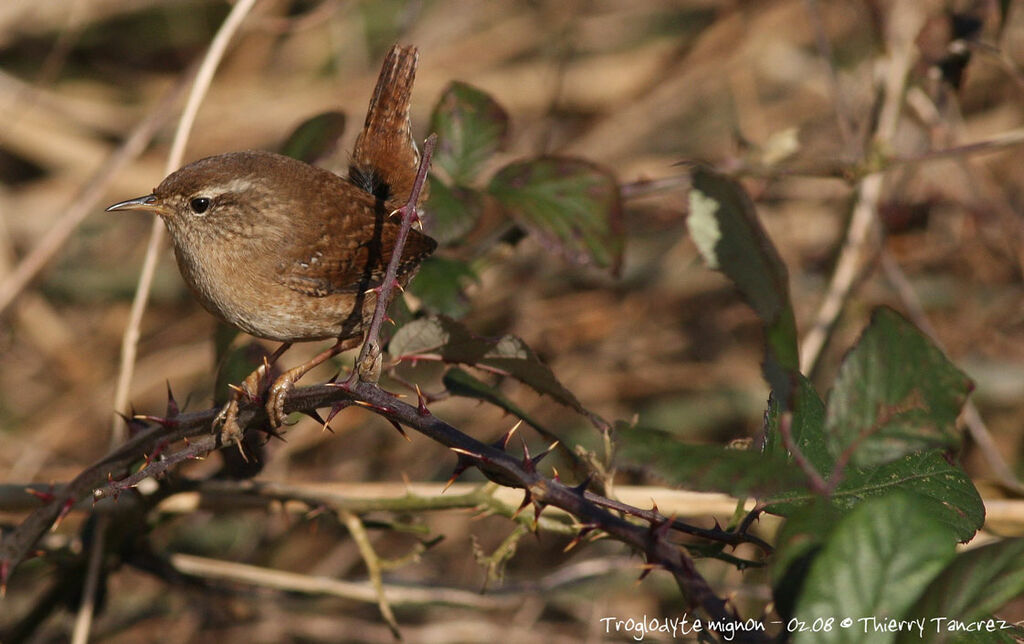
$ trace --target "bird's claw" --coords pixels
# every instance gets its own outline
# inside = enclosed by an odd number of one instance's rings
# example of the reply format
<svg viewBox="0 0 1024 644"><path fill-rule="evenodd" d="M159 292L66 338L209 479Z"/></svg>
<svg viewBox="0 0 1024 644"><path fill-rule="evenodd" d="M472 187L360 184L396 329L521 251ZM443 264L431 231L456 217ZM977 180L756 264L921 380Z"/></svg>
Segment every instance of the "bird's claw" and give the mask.
<svg viewBox="0 0 1024 644"><path fill-rule="evenodd" d="M220 429L221 445L228 445L232 443L238 444L240 449L244 431L238 423L239 403L243 399L249 402L255 402L259 399L257 393L261 388L262 382L269 368L266 362L256 369L239 385L228 385L231 391L229 400L214 419L212 425L214 431Z"/></svg>
<svg viewBox="0 0 1024 644"><path fill-rule="evenodd" d="M290 373L285 373L276 380L267 392L266 410L271 428L277 428L284 424L286 416L284 410L284 406L288 396L294 388L296 378Z"/></svg>
<svg viewBox="0 0 1024 644"><path fill-rule="evenodd" d="M213 421L212 427L214 431L220 430L220 441L222 445L228 445L232 443L236 443L241 444L243 432L237 421L239 409L238 398L233 394L231 399L220 411Z"/></svg>

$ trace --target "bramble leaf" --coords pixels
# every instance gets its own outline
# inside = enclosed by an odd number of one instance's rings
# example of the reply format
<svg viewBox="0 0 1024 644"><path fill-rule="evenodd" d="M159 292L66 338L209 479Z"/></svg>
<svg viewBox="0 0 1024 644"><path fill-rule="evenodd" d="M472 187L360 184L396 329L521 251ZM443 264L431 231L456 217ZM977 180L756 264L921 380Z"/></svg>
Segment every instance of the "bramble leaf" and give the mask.
<svg viewBox="0 0 1024 644"><path fill-rule="evenodd" d="M913 452L934 448L955 449L960 445L960 435L956 428L956 420L972 386L970 379L947 359L937 347L915 327L890 308L880 308L875 311L872 321L843 362L828 400L826 423L826 439L830 453L837 458L844 450L853 449L851 463L861 466L882 464Z"/></svg>
<svg viewBox="0 0 1024 644"><path fill-rule="evenodd" d="M312 163L330 155L334 150L345 129L346 118L343 113L336 111L329 111L310 118L298 125L285 140L281 147L281 154L307 162Z"/></svg>
<svg viewBox="0 0 1024 644"><path fill-rule="evenodd" d="M798 599L795 614L796 618L807 624L845 617L883 622L900 618L929 583L955 555L954 536L911 496L897 493L873 499L860 504L839 521L822 548L814 558ZM793 642L830 642L887 643L893 640L892 632L876 631L863 622L854 622L848 629L839 625L816 632L797 632Z"/></svg>
<svg viewBox="0 0 1024 644"><path fill-rule="evenodd" d="M775 394L787 410L794 385L792 381L799 368L795 318L789 297L788 272L775 247L760 223L754 205L741 185L733 179L704 167L693 168L687 224L692 239L709 267L722 271L735 285L764 323L766 344L765 376Z"/></svg>
<svg viewBox="0 0 1024 644"><path fill-rule="evenodd" d="M389 345L389 352L398 360L414 361L421 355L449 362L478 367L512 377L531 387L537 392L548 396L593 420L598 418L583 407L574 395L559 382L549 367L517 336L507 335L496 338L488 338L475 335L467 327L443 315L416 320L403 326L396 332Z"/></svg>
<svg viewBox="0 0 1024 644"><path fill-rule="evenodd" d="M409 290L420 299L429 310L455 317L459 317L466 314L471 308L463 290L468 282L476 282L480 280L468 264L460 260L435 255L426 258L420 265L416 277L409 285Z"/></svg>
<svg viewBox="0 0 1024 644"><path fill-rule="evenodd" d="M430 196L423 208L422 216L424 231L436 240L442 245L448 245L458 240L470 232L483 214L485 196L473 189L448 186L431 174L429 178Z"/></svg>
<svg viewBox="0 0 1024 644"><path fill-rule="evenodd" d="M929 642L941 643L959 640L966 633L950 629L950 620L970 623L986 619L1008 602L1024 595L1024 539L1017 538L1000 541L961 553L932 582L907 614L907 619L925 618L932 630L933 637ZM901 643L915 641L905 632L897 641ZM936 618L944 618L945 622L935 622Z"/></svg>
<svg viewBox="0 0 1024 644"><path fill-rule="evenodd" d="M449 84L442 93L431 117L431 130L439 135L433 162L445 171L455 185L469 185L477 174L484 162L505 145L508 136L509 118L506 112L490 95L468 84L456 81Z"/></svg>
<svg viewBox="0 0 1024 644"><path fill-rule="evenodd" d="M611 172L591 162L576 158L549 156L514 163L502 168L492 179L487 189L517 223L539 239L541 243L561 253L573 262L609 267L617 274L623 249L622 208L618 185Z"/></svg>
<svg viewBox="0 0 1024 644"><path fill-rule="evenodd" d="M982 500L975 487L962 469L950 464L939 450L912 454L878 467L862 468L848 468L831 498L832 503L842 510L848 510L865 500L899 490L914 496L918 504L951 530L961 542L969 540L984 522L985 510ZM794 488L766 500L769 504L766 511L786 516L797 508L818 498L807 489Z"/></svg>
<svg viewBox="0 0 1024 644"><path fill-rule="evenodd" d="M620 456L628 462L650 468L668 483L693 490L722 492L736 496L751 496L762 497L804 485L807 477L783 456L740 449L732 449L719 445L698 445L679 442L664 432L650 428L632 427L620 422L616 426Z"/></svg>

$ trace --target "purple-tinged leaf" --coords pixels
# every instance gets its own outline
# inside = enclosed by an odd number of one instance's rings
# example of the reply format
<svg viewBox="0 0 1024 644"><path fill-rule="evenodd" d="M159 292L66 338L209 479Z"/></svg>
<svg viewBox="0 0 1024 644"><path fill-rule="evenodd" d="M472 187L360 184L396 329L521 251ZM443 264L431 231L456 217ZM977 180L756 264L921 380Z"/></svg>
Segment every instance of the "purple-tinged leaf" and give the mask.
<svg viewBox="0 0 1024 644"><path fill-rule="evenodd" d="M455 81L446 87L434 109L431 119L431 130L438 134L439 139L433 162L445 171L455 185L469 185L487 160L505 145L508 135L509 119L507 113L490 95L468 84Z"/></svg>
<svg viewBox="0 0 1024 644"><path fill-rule="evenodd" d="M573 262L611 268L614 273L618 273L623 253L622 207L618 184L612 173L599 165L577 158L549 156L514 163L502 168L492 179L487 189L516 222L539 239L541 243L561 253Z"/></svg>

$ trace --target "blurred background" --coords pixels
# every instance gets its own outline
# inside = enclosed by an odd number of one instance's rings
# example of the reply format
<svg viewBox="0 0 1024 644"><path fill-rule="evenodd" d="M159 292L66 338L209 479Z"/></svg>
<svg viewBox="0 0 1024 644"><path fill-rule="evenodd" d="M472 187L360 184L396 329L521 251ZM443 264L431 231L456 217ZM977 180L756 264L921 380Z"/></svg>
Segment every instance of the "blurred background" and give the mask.
<svg viewBox="0 0 1024 644"><path fill-rule="evenodd" d="M350 123L339 149L351 149L384 53L396 41L421 49L412 116L417 138L425 138L431 110L448 81L462 80L489 92L511 115L511 138L491 170L517 158L548 153L579 155L610 168L624 185L626 248L621 276L568 264L529 238L495 250L477 265L479 281L468 286L466 324L482 335L516 334L532 346L584 405L611 420L639 418L692 441L716 442L758 437L766 399L759 324L721 276L705 269L685 232L687 160L701 159L740 174L787 265L800 330L811 329L835 269L865 169L891 158L877 205L879 225L862 250L851 292L812 374L822 395L876 304L919 309L951 357L977 383L973 396L994 448L1015 475L1024 474L1024 309L1022 305L1024 177L1016 133L1024 115L1024 3L987 1L777 0L263 1L243 23L199 111L185 161L232 150L274 148L304 119L327 110L343 110ZM174 89L205 50L231 6L214 0L7 0L0 10L0 323L0 484L65 482L109 449L121 343L152 221L141 213L103 213L109 203L146 194L161 180L180 107ZM632 585L642 562L617 543L599 542L562 554L568 537L525 538L481 601L398 607L397 619L409 641L599 641L606 636L599 617L680 614L683 602L666 574ZM213 589L125 566L112 576L92 633L97 641L392 641L374 603L235 585ZM361 581L367 576L356 547L337 520L263 511L161 514L152 537L166 549L307 574ZM305 419L268 447L261 479L293 482L426 482L442 486L456 462L451 452L415 434L408 443L378 418L350 409L332 421L333 434ZM215 376L214 321L189 295L165 243L144 321L129 399L137 412L162 413L168 384L191 411L211 406ZM488 575L474 555L491 554L514 529L507 519L454 510L417 515L426 535L445 539L385 575L392 581L477 592ZM502 390L537 419L588 449L602 449L595 430L571 411L510 382ZM763 574L703 560L700 568L717 590L757 616L771 598ZM432 406L434 412L478 439L495 440L514 422L491 407L451 399ZM0 628L23 620L55 580L50 566L25 565L0 608ZM891 53L901 47L910 55L900 119L881 141L875 135ZM968 438L961 460L988 500L1010 494L991 458ZM146 149L108 173L112 156L136 127L166 111ZM64 641L77 604L74 594L37 628L32 642ZM409 556L417 537L380 529L371 536L384 557ZM73 541L84 515L73 514L54 536ZM325 348L314 342L285 354L288 366ZM22 287L15 280L34 251L40 270ZM925 153L981 141L996 142L935 159ZM198 477L218 469L219 455L188 470ZM0 519L14 523L25 509L6 506ZM653 483L631 472L623 483ZM493 594L508 603L485 605ZM1015 528L989 525L999 535Z"/></svg>

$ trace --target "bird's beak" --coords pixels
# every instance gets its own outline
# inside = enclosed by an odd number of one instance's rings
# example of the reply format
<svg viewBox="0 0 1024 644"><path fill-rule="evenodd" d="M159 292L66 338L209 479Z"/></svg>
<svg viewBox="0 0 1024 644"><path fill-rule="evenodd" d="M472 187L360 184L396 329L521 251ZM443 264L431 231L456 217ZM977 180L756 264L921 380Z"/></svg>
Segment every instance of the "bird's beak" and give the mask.
<svg viewBox="0 0 1024 644"><path fill-rule="evenodd" d="M164 208L158 204L156 196L152 194L137 198L116 203L106 208L106 211L127 210L139 210L160 213L164 211Z"/></svg>

